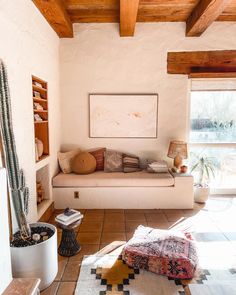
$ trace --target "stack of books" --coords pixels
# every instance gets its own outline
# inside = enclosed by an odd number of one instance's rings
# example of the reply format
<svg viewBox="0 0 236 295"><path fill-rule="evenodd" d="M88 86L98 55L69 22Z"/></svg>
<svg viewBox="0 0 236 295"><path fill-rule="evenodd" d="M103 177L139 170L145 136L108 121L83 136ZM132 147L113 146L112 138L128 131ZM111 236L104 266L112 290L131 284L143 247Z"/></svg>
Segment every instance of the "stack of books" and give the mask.
<svg viewBox="0 0 236 295"><path fill-rule="evenodd" d="M151 171L150 172L154 171L152 172L160 173L164 173L168 172L168 167L166 161L161 160L159 161L154 162L150 164L149 165L149 169L153 170Z"/></svg>
<svg viewBox="0 0 236 295"><path fill-rule="evenodd" d="M63 225L67 226L80 220L84 217L83 216L79 211L72 209L67 208L63 213L56 216L55 220L59 223Z"/></svg>

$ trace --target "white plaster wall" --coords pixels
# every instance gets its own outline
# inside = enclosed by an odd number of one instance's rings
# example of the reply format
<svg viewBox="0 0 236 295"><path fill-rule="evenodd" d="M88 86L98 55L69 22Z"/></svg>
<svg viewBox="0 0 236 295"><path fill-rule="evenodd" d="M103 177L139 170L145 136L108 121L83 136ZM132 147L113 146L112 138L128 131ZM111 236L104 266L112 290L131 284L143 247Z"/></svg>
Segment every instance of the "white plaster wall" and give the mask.
<svg viewBox="0 0 236 295"><path fill-rule="evenodd" d="M8 69L9 82L12 104L13 124L20 165L24 170L26 178L26 183L29 187L30 191L30 199L28 220L32 222L37 220L35 177L33 110L32 94L31 75L33 74L47 81L49 90L49 108L50 116L49 121L50 127L50 150L51 154L50 159L50 174L53 175L57 168L57 157L56 153L59 148L60 142L60 117L59 94L59 39L56 34L51 28L34 5L32 1L24 0L16 0L12 1L6 0L0 0L0 34L1 38L0 45L0 57L5 63Z"/></svg>
<svg viewBox="0 0 236 295"><path fill-rule="evenodd" d="M199 38L185 38L185 23L137 23L135 37L127 38L120 38L118 24L79 24L74 26L75 32L75 39L61 39L60 46L61 98L62 122L62 144L64 149L70 148L76 145L86 148L101 146L132 152L147 158L161 158L166 156L170 139L186 140L188 105L188 80L186 76L174 75L167 75L167 51L196 50L236 49L236 23L215 23ZM93 139L88 137L89 132L88 103L88 93L154 93L159 93L158 139Z"/></svg>
<svg viewBox="0 0 236 295"><path fill-rule="evenodd" d="M1 212L0 217L0 243L1 247L0 256L0 293L1 295L11 281L12 279L11 259L10 255L9 234L8 216L7 201L7 191L6 170L2 168L0 170L0 196L1 194L0 203Z"/></svg>

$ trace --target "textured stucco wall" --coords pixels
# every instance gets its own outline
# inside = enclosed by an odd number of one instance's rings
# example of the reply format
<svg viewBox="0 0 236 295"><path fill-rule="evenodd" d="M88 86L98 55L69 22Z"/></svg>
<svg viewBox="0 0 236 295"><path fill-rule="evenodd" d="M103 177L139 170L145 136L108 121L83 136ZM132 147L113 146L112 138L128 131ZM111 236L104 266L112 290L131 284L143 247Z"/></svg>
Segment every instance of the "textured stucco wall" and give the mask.
<svg viewBox="0 0 236 295"><path fill-rule="evenodd" d="M236 23L215 23L199 38L185 38L185 23L137 23L135 37L127 38L120 38L118 24L79 24L74 26L75 32L75 39L62 39L60 43L61 89L62 129L62 140L63 148L70 148L77 144L83 148L102 146L133 152L145 157L161 158L166 155L169 139L185 139L187 131L188 97L188 80L186 76L174 75L167 75L167 51L197 50L236 49ZM159 93L158 135L158 139L93 139L88 137L88 93L154 93Z"/></svg>
<svg viewBox="0 0 236 295"><path fill-rule="evenodd" d="M2 168L0 170L0 196L1 194L0 203L1 212L0 217L0 234L1 232L0 239L1 250L0 253L0 294L4 293L3 292L11 281L12 277L11 263L10 252L9 229L8 220L7 197L7 189L6 170Z"/></svg>
<svg viewBox="0 0 236 295"><path fill-rule="evenodd" d="M29 221L36 221L37 217L35 177L34 140L33 117L33 107L32 94L31 75L33 74L40 77L48 82L49 94L50 126L50 141L51 155L50 159L51 175L54 173L57 167L56 152L59 148L60 142L60 117L59 94L59 39L55 33L50 27L34 5L32 1L21 0L13 1L5 0L0 0L0 34L1 38L0 51L0 57L5 63L8 69L9 82L12 104L13 125L20 165L24 170L27 184L30 190L30 205L28 217Z"/></svg>

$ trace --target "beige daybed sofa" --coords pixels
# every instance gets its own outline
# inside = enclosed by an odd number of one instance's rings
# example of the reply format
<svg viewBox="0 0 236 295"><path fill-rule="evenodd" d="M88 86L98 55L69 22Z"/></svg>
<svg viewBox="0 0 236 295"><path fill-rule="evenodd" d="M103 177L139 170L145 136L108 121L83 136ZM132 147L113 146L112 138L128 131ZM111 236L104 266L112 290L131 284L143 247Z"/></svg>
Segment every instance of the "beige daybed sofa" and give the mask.
<svg viewBox="0 0 236 295"><path fill-rule="evenodd" d="M140 208L150 209L148 208L175 209L180 208L185 209L193 207L193 176L185 174L161 173L150 173L143 171L128 173L119 172L109 173L99 171L88 175L66 174L60 173L53 178L53 193L56 209L62 209L66 207L81 208L122 208L124 209Z"/></svg>

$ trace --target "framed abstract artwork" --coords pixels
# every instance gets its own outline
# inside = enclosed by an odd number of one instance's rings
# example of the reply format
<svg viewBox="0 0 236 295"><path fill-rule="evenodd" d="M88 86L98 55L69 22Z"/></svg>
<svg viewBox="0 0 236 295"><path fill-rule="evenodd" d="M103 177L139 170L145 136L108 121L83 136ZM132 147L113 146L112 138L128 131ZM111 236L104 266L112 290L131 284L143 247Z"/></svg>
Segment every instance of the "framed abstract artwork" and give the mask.
<svg viewBox="0 0 236 295"><path fill-rule="evenodd" d="M157 138L158 105L158 94L89 94L89 136L92 138Z"/></svg>

